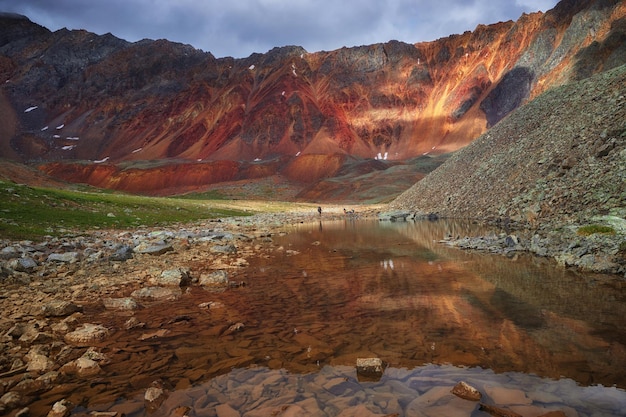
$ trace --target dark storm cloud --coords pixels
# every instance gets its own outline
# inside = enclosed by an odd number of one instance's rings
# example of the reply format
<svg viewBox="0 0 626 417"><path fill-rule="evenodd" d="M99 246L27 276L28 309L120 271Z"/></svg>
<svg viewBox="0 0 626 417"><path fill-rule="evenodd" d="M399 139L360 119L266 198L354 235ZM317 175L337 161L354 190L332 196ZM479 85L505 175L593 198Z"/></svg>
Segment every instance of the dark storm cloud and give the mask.
<svg viewBox="0 0 626 417"><path fill-rule="evenodd" d="M517 19L524 12L545 11L555 6L557 0L505 0L496 2L489 0L369 0L351 1L329 0L121 0L0 0L0 11L24 14L33 21L55 31L64 27L71 29L83 29L100 34L108 33L133 42L144 38L168 40L190 44L197 48L212 52L216 56L244 57L256 52L265 52L275 46L294 45L302 46L309 51L332 50L345 46L366 45L395 39L411 43L432 40L473 29L480 23L486 24Z"/></svg>

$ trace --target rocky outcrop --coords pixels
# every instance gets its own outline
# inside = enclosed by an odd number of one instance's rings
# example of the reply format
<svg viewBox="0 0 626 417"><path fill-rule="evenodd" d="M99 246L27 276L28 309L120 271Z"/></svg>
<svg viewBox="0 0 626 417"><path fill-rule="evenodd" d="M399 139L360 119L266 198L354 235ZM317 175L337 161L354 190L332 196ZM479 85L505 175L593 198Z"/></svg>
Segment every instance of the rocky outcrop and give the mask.
<svg viewBox="0 0 626 417"><path fill-rule="evenodd" d="M310 177L312 163L333 164L341 154L359 158L403 160L424 154L454 151L466 145L517 107L550 88L618 66L625 61L624 42L626 7L621 1L564 0L551 11L521 16L518 21L478 26L474 31L415 45L395 41L314 54L292 45L242 59L219 58L191 47L162 40L130 43L108 34L100 36L83 31L60 30L53 33L22 16L0 15L0 73L4 81L0 88L0 116L7 121L0 129L0 153L15 160L38 162L62 161L62 165L84 161L66 168L56 163L42 167L45 171L65 179L134 192L149 187L197 187L202 184L286 173L294 180ZM164 160L183 165L173 173L140 161ZM232 161L238 177L222 165L214 167L206 161ZM314 158L302 163L296 158L312 154ZM317 167L328 176L335 172ZM190 181L189 174L202 171ZM194 164L201 159L207 167Z"/></svg>

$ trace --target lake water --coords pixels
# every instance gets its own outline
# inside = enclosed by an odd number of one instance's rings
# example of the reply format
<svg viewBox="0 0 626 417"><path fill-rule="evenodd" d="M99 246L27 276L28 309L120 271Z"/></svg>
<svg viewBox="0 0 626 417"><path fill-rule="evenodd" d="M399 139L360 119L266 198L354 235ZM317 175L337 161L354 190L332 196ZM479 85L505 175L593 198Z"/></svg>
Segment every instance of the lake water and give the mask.
<svg viewBox="0 0 626 417"><path fill-rule="evenodd" d="M483 402L533 417L557 409L569 416L626 416L626 282L616 277L584 274L565 270L544 259L527 256L509 257L462 252L436 243L447 234L464 236L482 232L474 225L458 222L386 222L349 220L297 225L286 235L272 238L273 252L250 261L248 268L231 272L231 279L245 281L245 286L214 293L195 286L178 300L149 307L134 313L148 328L118 332L106 343L111 363L103 368L106 375L88 384L67 384L73 401L83 405L74 414L114 410L133 416L156 415L221 416L385 416L485 415L474 402L459 399L449 392L458 381L465 381L482 391ZM387 366L382 377L367 380L356 375L356 358L381 358ZM157 410L146 411L143 393L157 379L169 394ZM108 325L120 328L128 316L111 314Z"/></svg>

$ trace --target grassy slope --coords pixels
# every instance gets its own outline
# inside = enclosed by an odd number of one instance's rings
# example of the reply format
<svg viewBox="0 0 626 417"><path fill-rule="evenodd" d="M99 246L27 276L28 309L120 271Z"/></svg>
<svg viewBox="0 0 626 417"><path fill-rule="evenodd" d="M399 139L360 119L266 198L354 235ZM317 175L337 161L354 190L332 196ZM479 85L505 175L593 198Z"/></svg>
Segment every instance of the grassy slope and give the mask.
<svg viewBox="0 0 626 417"><path fill-rule="evenodd" d="M89 189L82 191L27 186L0 180L0 238L36 240L48 235L55 236L71 233L79 233L87 230L112 228L123 229L145 226L153 226L223 217L250 215L261 211L274 212L292 209L294 205L289 203L275 203L246 201L208 200L203 195L198 199L166 198L156 198L106 192L101 190Z"/></svg>

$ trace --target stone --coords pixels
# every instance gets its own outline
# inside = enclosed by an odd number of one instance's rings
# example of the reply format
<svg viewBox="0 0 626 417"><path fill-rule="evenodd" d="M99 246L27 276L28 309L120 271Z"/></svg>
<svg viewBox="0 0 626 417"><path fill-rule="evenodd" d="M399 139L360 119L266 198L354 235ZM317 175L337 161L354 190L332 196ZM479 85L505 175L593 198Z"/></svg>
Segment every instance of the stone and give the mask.
<svg viewBox="0 0 626 417"><path fill-rule="evenodd" d="M146 408L149 413L156 411L161 405L166 398L166 394L162 387L158 386L152 386L147 389L144 395L144 400Z"/></svg>
<svg viewBox="0 0 626 417"><path fill-rule="evenodd" d="M228 404L220 404L215 407L215 410L217 414L217 417L240 417L240 413L234 409Z"/></svg>
<svg viewBox="0 0 626 417"><path fill-rule="evenodd" d="M127 260L132 259L134 253L133 248L127 245L120 245L115 251L109 258L112 261L122 262Z"/></svg>
<svg viewBox="0 0 626 417"><path fill-rule="evenodd" d="M32 348L25 356L28 363L27 370L28 372L44 373L53 369L55 363L51 360L37 348Z"/></svg>
<svg viewBox="0 0 626 417"><path fill-rule="evenodd" d="M169 288L159 287L153 286L155 287L146 287L136 290L131 293L131 297L140 299L155 300L173 300L179 297L182 293L179 288Z"/></svg>
<svg viewBox="0 0 626 417"><path fill-rule="evenodd" d="M24 398L17 392L13 391L9 391L3 395L0 399L0 404L4 404L8 409L14 409L24 404Z"/></svg>
<svg viewBox="0 0 626 417"><path fill-rule="evenodd" d="M33 259L29 257L25 257L23 258L19 258L13 259L9 262L8 262L7 266L15 271L20 272L30 273L34 271L38 266L37 262Z"/></svg>
<svg viewBox="0 0 626 417"><path fill-rule="evenodd" d="M133 249L135 253L146 254L156 256L161 255L170 251L173 251L173 247L169 244L165 243L149 243L143 242L138 245Z"/></svg>
<svg viewBox="0 0 626 417"><path fill-rule="evenodd" d="M469 385L463 381L461 381L455 385L451 392L455 395L463 399L474 401L480 401L482 394L475 388Z"/></svg>
<svg viewBox="0 0 626 417"><path fill-rule="evenodd" d="M82 311L81 307L71 302L67 301L60 300L56 300L42 306L42 312L45 317L64 317Z"/></svg>
<svg viewBox="0 0 626 417"><path fill-rule="evenodd" d="M498 386L491 386L487 385L489 386L485 386L485 392L491 399L496 404L519 405L530 405L532 401L523 391L516 389L506 388Z"/></svg>
<svg viewBox="0 0 626 417"><path fill-rule="evenodd" d="M508 410L498 407L481 403L479 409L488 413L495 417L524 417L512 411Z"/></svg>
<svg viewBox="0 0 626 417"><path fill-rule="evenodd" d="M16 258L20 256L20 253L17 248L16 248L12 246L8 246L1 249L0 250L0 259L8 260L9 259Z"/></svg>
<svg viewBox="0 0 626 417"><path fill-rule="evenodd" d="M68 252L64 253L53 253L48 256L47 261L49 262L68 263L72 264L80 261L80 254L77 252Z"/></svg>
<svg viewBox="0 0 626 417"><path fill-rule="evenodd" d="M149 280L152 285L175 286L184 286L188 285L191 281L190 273L188 269L178 268L167 270L162 271L158 277L153 277Z"/></svg>
<svg viewBox="0 0 626 417"><path fill-rule="evenodd" d="M138 309L138 304L133 298L127 297L121 298L103 298L103 304L106 309L126 311Z"/></svg>
<svg viewBox="0 0 626 417"><path fill-rule="evenodd" d="M94 360L90 359L86 357L79 357L75 362L78 376L83 377L89 377L97 375L101 372L101 368L99 364Z"/></svg>
<svg viewBox="0 0 626 417"><path fill-rule="evenodd" d="M101 325L88 323L85 323L74 331L66 334L64 339L68 344L83 345L87 345L92 343L101 341L109 335L109 329Z"/></svg>
<svg viewBox="0 0 626 417"><path fill-rule="evenodd" d="M223 270L219 270L206 274L201 274L199 281L200 286L211 286L215 285L228 284L229 281L228 272Z"/></svg>
<svg viewBox="0 0 626 417"><path fill-rule="evenodd" d="M72 406L70 402L64 399L63 400L57 401L52 407L51 411L47 415L47 417L69 417L71 412L71 408Z"/></svg>
<svg viewBox="0 0 626 417"><path fill-rule="evenodd" d="M237 253L237 249L234 245L230 244L228 245L217 245L210 248L210 252L212 253L221 254L232 254Z"/></svg>
<svg viewBox="0 0 626 417"><path fill-rule="evenodd" d="M370 379L378 380L383 374L385 368L383 362L380 358L357 358L356 363L356 367L357 375L365 378L369 380Z"/></svg>

